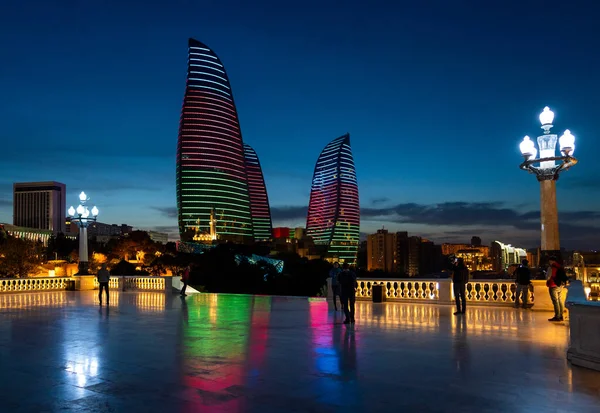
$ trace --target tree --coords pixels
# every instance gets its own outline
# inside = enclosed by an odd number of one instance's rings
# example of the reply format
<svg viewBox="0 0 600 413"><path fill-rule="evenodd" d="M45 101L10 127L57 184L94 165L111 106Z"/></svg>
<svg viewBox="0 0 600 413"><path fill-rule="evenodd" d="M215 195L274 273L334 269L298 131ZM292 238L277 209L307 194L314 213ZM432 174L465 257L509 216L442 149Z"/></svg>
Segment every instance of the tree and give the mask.
<svg viewBox="0 0 600 413"><path fill-rule="evenodd" d="M7 277L23 278L28 276L42 261L42 255L37 243L13 237L8 237L4 243L0 246L0 276Z"/></svg>
<svg viewBox="0 0 600 413"><path fill-rule="evenodd" d="M135 265L124 260L121 260L118 264L113 267L112 267L110 271L111 275L134 275L136 272L136 267Z"/></svg>
<svg viewBox="0 0 600 413"><path fill-rule="evenodd" d="M160 276L165 275L167 271L165 266L161 260L159 259L162 257L156 257L150 265L149 271L152 276Z"/></svg>
<svg viewBox="0 0 600 413"><path fill-rule="evenodd" d="M143 264L148 265L154 260L156 253L159 249L158 245L150 237L146 231L134 231L126 235L122 236L114 243L109 243L109 247L111 250L111 255L115 258L129 260L140 257Z"/></svg>

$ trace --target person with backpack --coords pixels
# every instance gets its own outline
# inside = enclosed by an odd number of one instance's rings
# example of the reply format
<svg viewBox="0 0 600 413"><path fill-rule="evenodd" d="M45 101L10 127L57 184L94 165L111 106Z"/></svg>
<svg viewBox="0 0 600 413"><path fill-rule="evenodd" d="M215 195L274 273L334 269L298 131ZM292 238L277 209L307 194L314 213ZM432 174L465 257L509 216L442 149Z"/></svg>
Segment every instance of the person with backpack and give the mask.
<svg viewBox="0 0 600 413"><path fill-rule="evenodd" d="M528 262L527 258L522 260L522 265L518 267L515 271L516 292L515 303L515 308L520 308L520 299L522 299L522 308L527 310L528 306L529 287L531 283L531 272L528 266Z"/></svg>
<svg viewBox="0 0 600 413"><path fill-rule="evenodd" d="M333 266L329 272L329 276L331 279L331 283L333 298L333 302L335 311L338 310L336 297L338 297L340 302L340 307L343 307L342 302L340 291L339 279L339 275L341 271L341 269L338 262L334 262Z"/></svg>
<svg viewBox="0 0 600 413"><path fill-rule="evenodd" d="M547 274L547 280L546 284L549 289L549 293L553 304L555 313L554 317L549 319L550 322L557 322L564 321L563 315L564 309L564 305L562 299L562 287L567 284L568 278L564 269L558 261L556 257L550 257L549 260L550 265Z"/></svg>

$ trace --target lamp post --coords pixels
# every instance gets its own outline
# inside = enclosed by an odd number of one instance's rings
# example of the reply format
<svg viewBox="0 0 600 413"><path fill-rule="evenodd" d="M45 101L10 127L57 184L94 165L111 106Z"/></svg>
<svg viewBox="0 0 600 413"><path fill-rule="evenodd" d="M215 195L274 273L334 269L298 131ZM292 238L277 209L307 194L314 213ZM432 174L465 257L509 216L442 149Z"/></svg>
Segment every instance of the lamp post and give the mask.
<svg viewBox="0 0 600 413"><path fill-rule="evenodd" d="M575 149L575 138L567 128L564 133L559 139L556 134L550 133L554 117L554 113L546 106L539 117L544 133L537 138L540 158L536 158L538 152L533 141L526 135L520 145L520 150L524 158L520 168L534 174L540 183L541 193L541 252L540 263L545 264L549 255L560 256L560 248L557 204L556 199L556 182L561 172L568 169L577 163L577 159L572 156ZM560 156L556 156L556 146L558 140L560 148Z"/></svg>
<svg viewBox="0 0 600 413"><path fill-rule="evenodd" d="M96 221L99 210L95 205L90 211L86 204L89 199L86 194L82 191L79 196L80 203L76 209L72 205L68 211L72 221L77 222L79 229L79 262L78 275L88 275L89 266L88 263L88 249L87 228L90 223Z"/></svg>

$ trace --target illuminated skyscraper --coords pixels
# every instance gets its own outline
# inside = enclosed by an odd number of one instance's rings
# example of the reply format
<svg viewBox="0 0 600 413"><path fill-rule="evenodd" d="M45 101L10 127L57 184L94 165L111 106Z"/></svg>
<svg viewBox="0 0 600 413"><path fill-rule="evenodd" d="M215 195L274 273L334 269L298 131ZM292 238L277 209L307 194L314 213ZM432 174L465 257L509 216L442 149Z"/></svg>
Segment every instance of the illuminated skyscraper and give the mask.
<svg viewBox="0 0 600 413"><path fill-rule="evenodd" d="M238 117L229 80L224 67L217 55L203 43L189 38L188 66L187 81L180 123L177 152L176 182L179 230L182 235L188 230L198 227L208 231L211 220L211 212L214 208L217 220L216 229L218 238L239 242L250 241L254 236L243 143Z"/></svg>
<svg viewBox="0 0 600 413"><path fill-rule="evenodd" d="M246 166L252 221L255 241L265 241L271 239L272 225L271 216L265 182L259 159L255 151L251 146L244 144L244 150Z"/></svg>
<svg viewBox="0 0 600 413"><path fill-rule="evenodd" d="M326 259L355 265L359 242L359 232L360 218L358 188L353 158L350 145L350 138L347 134L330 142L321 153L317 161L313 177L307 221L306 234L312 238L316 245L327 246Z"/></svg>

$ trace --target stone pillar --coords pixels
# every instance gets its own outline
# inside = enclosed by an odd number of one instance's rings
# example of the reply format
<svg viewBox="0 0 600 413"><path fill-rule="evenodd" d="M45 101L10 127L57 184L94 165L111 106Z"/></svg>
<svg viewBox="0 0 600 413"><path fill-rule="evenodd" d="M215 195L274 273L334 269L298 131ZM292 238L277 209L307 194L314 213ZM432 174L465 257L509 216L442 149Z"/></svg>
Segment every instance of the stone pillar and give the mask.
<svg viewBox="0 0 600 413"><path fill-rule="evenodd" d="M452 293L452 279L441 279L438 281L439 287L439 304L453 304Z"/></svg>
<svg viewBox="0 0 600 413"><path fill-rule="evenodd" d="M558 214L556 196L556 180L558 176L554 177L540 176L541 202L541 247L540 266L547 265L548 256L557 256L560 260L560 246L559 233Z"/></svg>
<svg viewBox="0 0 600 413"><path fill-rule="evenodd" d="M89 274L88 252L87 227L81 225L79 235L79 269L78 274L85 275Z"/></svg>
<svg viewBox="0 0 600 413"><path fill-rule="evenodd" d="M95 290L94 283L94 279L97 277L94 275L78 275L74 277L75 283L75 289L79 291L91 290Z"/></svg>
<svg viewBox="0 0 600 413"><path fill-rule="evenodd" d="M164 276L166 277L161 277L164 281L164 292L169 294L172 293L173 283L173 277L171 276Z"/></svg>

